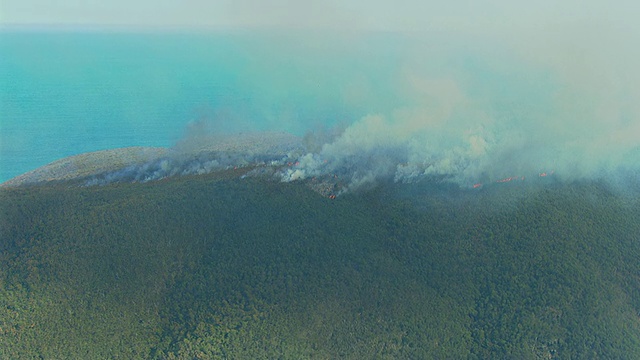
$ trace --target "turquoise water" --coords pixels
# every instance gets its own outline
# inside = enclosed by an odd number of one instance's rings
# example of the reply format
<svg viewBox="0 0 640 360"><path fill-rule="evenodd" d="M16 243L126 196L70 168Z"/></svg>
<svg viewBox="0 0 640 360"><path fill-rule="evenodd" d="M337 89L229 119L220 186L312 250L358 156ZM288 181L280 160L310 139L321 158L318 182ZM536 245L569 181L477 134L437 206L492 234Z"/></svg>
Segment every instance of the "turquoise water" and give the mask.
<svg viewBox="0 0 640 360"><path fill-rule="evenodd" d="M203 118L208 119L216 131L227 132L270 130L286 131L301 135L309 128L350 120L361 112L355 107L344 103L339 89L342 73L355 64L327 56L321 59L317 55L320 50L298 51L302 44L280 42L237 34L150 34L49 32L3 32L0 40L0 182L63 157L95 150L131 146L170 146L182 136L187 122Z"/></svg>
<svg viewBox="0 0 640 360"><path fill-rule="evenodd" d="M284 131L303 136L309 130L349 124L369 114L382 114L390 117L412 108L428 116L431 111L446 113L447 103L461 102L459 92L470 99L462 101L490 115L496 109L508 108L510 113L522 108L521 121L532 119L532 108L548 111L553 83L543 70L524 68L504 50L498 51L490 46L481 49L443 38L415 42L390 34L373 34L351 38L337 34L266 34L237 32L201 33L140 33L48 31L5 31L0 34L0 182L64 157L91 151L130 146L170 146L182 137L189 121L206 119L212 131L226 133L253 131ZM456 122L455 117L467 116L469 111L452 112L454 131L440 129L444 138L459 135L481 123L474 118Z"/></svg>

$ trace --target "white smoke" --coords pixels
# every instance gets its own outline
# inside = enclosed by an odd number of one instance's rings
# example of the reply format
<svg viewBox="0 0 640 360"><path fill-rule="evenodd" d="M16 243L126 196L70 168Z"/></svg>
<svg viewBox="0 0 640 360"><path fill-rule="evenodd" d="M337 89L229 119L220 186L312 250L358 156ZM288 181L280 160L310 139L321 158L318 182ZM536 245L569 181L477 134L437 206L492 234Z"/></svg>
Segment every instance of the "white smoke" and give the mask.
<svg viewBox="0 0 640 360"><path fill-rule="evenodd" d="M634 64L640 63L640 52L633 42L638 39L635 33L626 33L614 28L590 28L586 26L567 26L565 32L533 34L521 31L518 41L504 38L504 34L457 39L459 45L436 45L432 42L418 42L399 63L393 83L378 84L393 89L399 104L389 111L365 115L322 146L300 158L299 165L282 173L283 182L337 174L346 182L345 189L354 189L383 180L410 182L431 177L455 182L463 186L515 177L521 178L551 173L558 179L613 178L618 171L634 172L640 165L640 93L640 72ZM460 49L474 40L471 52Z"/></svg>
<svg viewBox="0 0 640 360"><path fill-rule="evenodd" d="M438 27L419 27L420 19L412 17L411 26L391 34L372 35L356 32L345 38L336 37L334 32L293 35L268 38L256 49L248 49L249 65L238 77L244 85L260 94L259 102L265 105L266 128L300 131L318 124L348 123L337 130L307 136L298 150L290 153L287 161L296 165L285 167L280 174L282 181L319 180L341 185L342 192L369 186L379 181L412 182L427 178L450 181L465 187L515 177L521 178L553 173L556 179L609 178L619 171L634 173L640 166L640 70L640 33L635 22L615 22L582 9L569 23L564 15L546 16L556 5L528 11L509 5L510 17L482 9L460 13L451 7L451 16L434 16L431 20ZM217 166L229 166L231 162L217 158L192 161L168 159L170 172L200 173ZM202 140L209 144L209 137L200 137L197 130L187 147L191 152L198 149ZM156 178L169 172L152 164L150 173ZM392 30L397 30L406 17L397 17ZM573 6L562 5L562 11L571 13ZM348 27L349 20L336 28Z"/></svg>
<svg viewBox="0 0 640 360"><path fill-rule="evenodd" d="M249 133L230 135L212 133L201 120L190 124L184 137L167 154L143 163L136 163L124 168L93 176L86 182L86 186L103 185L116 182L148 182L176 176L208 174L217 171L247 167L274 167L285 166L301 154L303 149L301 141L298 137L285 133Z"/></svg>

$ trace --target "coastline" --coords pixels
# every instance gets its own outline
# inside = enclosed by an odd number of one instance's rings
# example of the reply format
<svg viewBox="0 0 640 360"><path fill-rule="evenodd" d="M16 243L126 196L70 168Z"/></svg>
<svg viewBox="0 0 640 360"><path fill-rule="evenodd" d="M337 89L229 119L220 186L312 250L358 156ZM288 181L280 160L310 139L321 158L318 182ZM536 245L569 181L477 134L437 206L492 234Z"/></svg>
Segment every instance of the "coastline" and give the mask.
<svg viewBox="0 0 640 360"><path fill-rule="evenodd" d="M89 177L143 163L157 159L167 155L171 149L160 147L126 147L85 153L63 158L15 177L0 184L0 188L5 187L14 187L60 181L67 181Z"/></svg>

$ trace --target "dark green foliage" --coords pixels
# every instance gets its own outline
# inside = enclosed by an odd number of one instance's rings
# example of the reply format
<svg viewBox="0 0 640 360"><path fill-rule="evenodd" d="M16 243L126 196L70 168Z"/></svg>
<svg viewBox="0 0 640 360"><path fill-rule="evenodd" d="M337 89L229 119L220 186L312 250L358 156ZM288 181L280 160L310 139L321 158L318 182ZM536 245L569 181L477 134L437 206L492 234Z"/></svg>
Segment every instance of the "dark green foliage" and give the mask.
<svg viewBox="0 0 640 360"><path fill-rule="evenodd" d="M494 186L477 191L462 191L442 185L389 185L329 201L300 184L285 184L254 179L239 180L233 173L179 178L147 184L125 184L88 188L70 188L67 184L0 191L0 358L157 358L161 359L236 358L240 359L365 358L547 359L552 358L640 359L640 201L638 197L613 193L598 183L519 185Z"/></svg>

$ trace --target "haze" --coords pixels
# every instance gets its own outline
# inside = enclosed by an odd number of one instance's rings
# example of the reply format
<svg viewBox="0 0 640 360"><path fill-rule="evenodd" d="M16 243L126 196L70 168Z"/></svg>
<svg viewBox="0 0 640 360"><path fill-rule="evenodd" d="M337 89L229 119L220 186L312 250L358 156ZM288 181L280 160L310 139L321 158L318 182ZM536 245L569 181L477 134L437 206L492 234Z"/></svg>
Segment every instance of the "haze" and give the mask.
<svg viewBox="0 0 640 360"><path fill-rule="evenodd" d="M360 1L217 1L104 2L62 1L2 1L3 27L40 28L159 30L219 31L224 29L271 31L278 36L268 39L254 56L263 59L247 77L250 84L276 79L271 70L287 62L311 82L271 81L275 95L265 95L262 100L276 104L289 94L301 91L311 97L326 98L338 91L340 101L353 109L354 119L320 119L312 124L278 115L268 121L274 131L288 128L309 130L346 121L341 131L301 157L299 166L282 175L284 180L296 180L349 168L353 187L385 177L405 182L424 175L444 175L462 184L496 180L511 176L532 176L549 170L566 179L609 175L620 169L637 169L640 159L640 69L640 30L634 18L639 6L632 2L539 2L520 5L509 1L426 3L418 1L399 1L392 4ZM394 34L372 51L370 39L373 34ZM335 80L329 87L322 80L328 76Z"/></svg>

